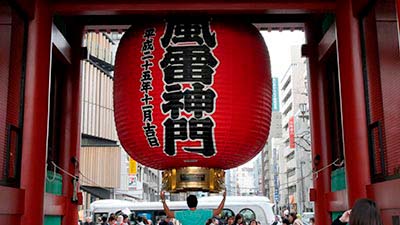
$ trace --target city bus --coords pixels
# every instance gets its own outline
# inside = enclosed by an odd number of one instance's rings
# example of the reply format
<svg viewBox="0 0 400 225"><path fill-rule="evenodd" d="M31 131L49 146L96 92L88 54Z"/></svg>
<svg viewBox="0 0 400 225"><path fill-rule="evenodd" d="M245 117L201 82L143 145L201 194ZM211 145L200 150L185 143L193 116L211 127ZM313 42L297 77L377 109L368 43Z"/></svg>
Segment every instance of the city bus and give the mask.
<svg viewBox="0 0 400 225"><path fill-rule="evenodd" d="M100 200L93 202L90 206L90 212L93 216L93 220L97 222L99 217L108 216L112 213L116 215L123 214L121 213L129 214L131 221L134 222L136 216L142 216L151 221L156 225L156 222L165 217L162 204L161 202L144 202L136 201L134 202L122 200ZM223 211L219 217L223 219L229 216L234 216L238 214L242 215L247 223L251 220L254 219L261 222L261 225L269 225L273 223L275 219L275 216L272 209L273 205L267 197L259 196L227 196ZM216 209L222 200L222 196L210 196L208 197L203 197L198 199L198 209ZM172 211L184 210L188 209L186 201L167 201L167 204Z"/></svg>

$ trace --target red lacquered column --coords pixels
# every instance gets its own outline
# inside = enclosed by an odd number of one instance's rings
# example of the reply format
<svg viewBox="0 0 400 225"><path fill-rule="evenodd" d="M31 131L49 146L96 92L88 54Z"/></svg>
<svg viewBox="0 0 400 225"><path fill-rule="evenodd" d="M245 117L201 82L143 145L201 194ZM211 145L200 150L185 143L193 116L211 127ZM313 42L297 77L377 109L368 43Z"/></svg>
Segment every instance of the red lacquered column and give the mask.
<svg viewBox="0 0 400 225"><path fill-rule="evenodd" d="M342 119L345 153L345 162L348 199L349 206L352 206L356 199L367 196L366 187L370 182L370 169L368 147L367 125L365 101L360 43L360 36L357 18L353 16L352 3L350 0L339 0L337 4L337 17L336 15L337 31L338 61L339 63L342 111Z"/></svg>
<svg viewBox="0 0 400 225"><path fill-rule="evenodd" d="M316 31L311 23L307 23L305 28L308 49L309 67L309 91L310 113L310 120L312 143L311 142L313 163L313 170L317 171L330 163L330 150L329 146L330 140L328 131L329 127L327 119L326 94L325 83L323 75L320 71L321 70L318 59L318 44L316 39ZM325 169L318 173L318 175L314 176L315 204L315 221L330 221L330 214L328 210L325 198L325 194L330 191L330 169ZM324 222L320 222L321 224L325 224ZM318 162L316 159L319 157Z"/></svg>
<svg viewBox="0 0 400 225"><path fill-rule="evenodd" d="M45 175L45 167L47 144L47 130L49 93L50 73L51 30L52 20L45 0L38 0L34 6L35 17L29 24L28 42L27 51L27 62L25 88L24 117L22 148L21 179L21 189L25 190L24 214L21 219L25 225L32 225L43 224L44 216L44 209L43 205L44 199Z"/></svg>
<svg viewBox="0 0 400 225"><path fill-rule="evenodd" d="M71 174L79 177L79 160L80 140L81 132L80 128L81 108L81 79L80 62L81 44L83 31L82 27L78 24L70 31L73 36L71 39L70 43L72 51L72 64L69 65L63 89L64 96L63 113L63 117L61 127L61 145L60 166ZM62 223L64 225L76 225L78 218L78 207L77 202L72 201L74 192L77 187L74 187L73 178L69 175L62 172L63 182L63 195L66 196L66 211Z"/></svg>

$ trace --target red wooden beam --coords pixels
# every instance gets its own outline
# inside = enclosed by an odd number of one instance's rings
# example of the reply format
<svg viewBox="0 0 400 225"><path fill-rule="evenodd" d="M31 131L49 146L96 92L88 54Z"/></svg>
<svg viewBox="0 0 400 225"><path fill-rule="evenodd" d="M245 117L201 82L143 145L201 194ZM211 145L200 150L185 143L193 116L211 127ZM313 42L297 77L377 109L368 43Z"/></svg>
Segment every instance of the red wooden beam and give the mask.
<svg viewBox="0 0 400 225"><path fill-rule="evenodd" d="M72 52L70 44L68 42L56 26L53 23L52 28L52 41L53 47L57 56L57 54L61 54L60 60L66 61L66 63L71 64L71 56Z"/></svg>
<svg viewBox="0 0 400 225"><path fill-rule="evenodd" d="M4 204L0 204L0 215L3 214L9 215L14 214L18 214L22 215L24 212L24 200L25 196L24 194L24 190L20 189L2 186L0 186L0 198L3 203Z"/></svg>
<svg viewBox="0 0 400 225"><path fill-rule="evenodd" d="M65 209L66 197L62 196L55 195L47 193L45 193L44 198L44 214L47 215L65 215L66 210Z"/></svg>
<svg viewBox="0 0 400 225"><path fill-rule="evenodd" d="M354 0L352 1L353 7L353 12L354 16L358 16L365 8L368 5L369 1L370 0Z"/></svg>
<svg viewBox="0 0 400 225"><path fill-rule="evenodd" d="M321 40L318 45L318 57L319 61L323 61L324 60L326 56L328 56L331 51L334 51L336 47L336 23L332 24Z"/></svg>
<svg viewBox="0 0 400 225"><path fill-rule="evenodd" d="M400 178L395 180L378 183L372 184L367 186L367 194L369 198L374 199L377 203L380 209L399 209L400 207L400 203L397 196L399 196L400 186Z"/></svg>
<svg viewBox="0 0 400 225"><path fill-rule="evenodd" d="M221 13L282 13L286 14L291 13L301 13L334 11L336 6L335 1L314 1L310 0L304 1L296 0L279 2L279 1L270 2L250 1L224 1L217 2L197 1L189 3L185 2L167 1L149 1L145 3L137 1L110 1L106 0L100 1L80 1L60 0L52 3L52 9L56 14L81 15L115 15L163 12L181 12L186 13L190 11Z"/></svg>
<svg viewBox="0 0 400 225"><path fill-rule="evenodd" d="M396 3L397 20L398 28L397 26L399 39L400 42L400 0L397 0Z"/></svg>
<svg viewBox="0 0 400 225"><path fill-rule="evenodd" d="M274 30L282 30L280 29L287 30L292 30L290 31L299 30L304 31L304 23L298 22L299 23L292 22L290 23L253 23L254 27L255 26L260 30L265 30L269 31Z"/></svg>
<svg viewBox="0 0 400 225"><path fill-rule="evenodd" d="M36 1L34 0L14 0L15 4L17 4L22 11L27 15L29 19L33 19L35 15L34 6Z"/></svg>
<svg viewBox="0 0 400 225"><path fill-rule="evenodd" d="M109 32L114 31L121 32L121 33L126 31L127 30L128 30L131 25L89 25L85 26L85 31L88 32L98 31L103 32Z"/></svg>

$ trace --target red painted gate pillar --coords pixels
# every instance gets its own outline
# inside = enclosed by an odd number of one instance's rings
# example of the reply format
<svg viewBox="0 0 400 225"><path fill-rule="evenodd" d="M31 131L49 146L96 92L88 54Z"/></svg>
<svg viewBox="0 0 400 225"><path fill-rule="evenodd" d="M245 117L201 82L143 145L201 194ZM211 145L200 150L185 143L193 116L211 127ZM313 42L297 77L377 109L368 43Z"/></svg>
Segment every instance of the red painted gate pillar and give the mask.
<svg viewBox="0 0 400 225"><path fill-rule="evenodd" d="M337 3L337 10L336 12L338 57L340 76L340 87L342 107L342 116L345 156L345 163L348 199L348 203L351 208L356 199L363 197L367 197L366 187L370 182L370 170L368 146L367 124L366 113L364 87L363 83L362 62L360 44L360 36L357 18L353 16L352 4L352 0L339 0Z"/></svg>
<svg viewBox="0 0 400 225"><path fill-rule="evenodd" d="M313 169L314 171L318 171L330 163L330 159L329 136L329 124L327 116L327 107L325 79L320 71L318 56L318 44L316 38L316 33L317 31L312 23L307 23L305 28L307 43L307 54L309 61L309 88L310 116L312 157ZM330 174L329 169L325 169L314 176L314 183L315 197L314 201L315 205L315 220L322 224L327 224L322 221L330 221L330 214L328 210L325 198L325 194L330 191Z"/></svg>
<svg viewBox="0 0 400 225"><path fill-rule="evenodd" d="M72 52L72 56L71 65L69 65L63 89L64 100L63 103L63 118L61 124L61 135L60 139L61 145L60 166L71 174L79 177L79 156L81 131L80 127L81 109L81 72L80 68L81 52L81 46L83 31L83 26L77 25L70 30L70 32L73 36L70 41ZM63 180L63 195L66 196L66 210L65 215L63 218L62 225L76 225L78 218L78 203L73 199L79 187L74 185L73 178L69 175L62 172ZM77 181L75 184L78 185Z"/></svg>
<svg viewBox="0 0 400 225"><path fill-rule="evenodd" d="M24 118L22 148L21 177L21 189L25 190L24 214L21 219L25 225L32 225L43 224L44 216L44 208L43 204L44 200L45 178L45 166L47 146L47 133L48 111L50 72L49 73L50 63L51 29L52 21L50 13L44 0L37 0L35 6L35 17L29 24L29 30L27 52L27 61L24 102Z"/></svg>

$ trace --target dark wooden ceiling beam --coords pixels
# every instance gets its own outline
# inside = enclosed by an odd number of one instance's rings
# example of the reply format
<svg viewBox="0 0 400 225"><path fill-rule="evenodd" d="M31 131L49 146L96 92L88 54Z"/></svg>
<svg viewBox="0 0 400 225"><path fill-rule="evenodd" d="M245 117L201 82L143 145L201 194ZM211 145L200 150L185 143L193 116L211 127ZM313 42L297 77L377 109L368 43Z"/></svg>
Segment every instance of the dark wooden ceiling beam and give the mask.
<svg viewBox="0 0 400 225"><path fill-rule="evenodd" d="M335 1L298 0L284 1L230 1L220 2L195 1L191 2L173 1L146 1L148 2L114 0L82 1L63 0L53 1L51 6L54 13L61 15L118 15L137 14L188 13L196 12L203 13L230 14L246 13L251 14L265 14L269 13L290 14L318 13L329 12L333 12L336 7Z"/></svg>

